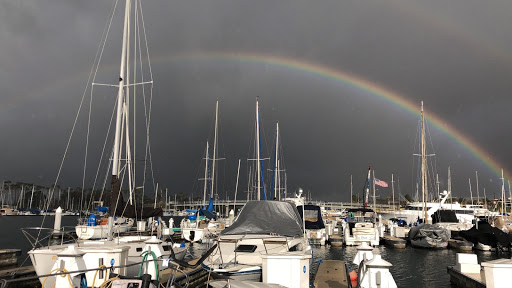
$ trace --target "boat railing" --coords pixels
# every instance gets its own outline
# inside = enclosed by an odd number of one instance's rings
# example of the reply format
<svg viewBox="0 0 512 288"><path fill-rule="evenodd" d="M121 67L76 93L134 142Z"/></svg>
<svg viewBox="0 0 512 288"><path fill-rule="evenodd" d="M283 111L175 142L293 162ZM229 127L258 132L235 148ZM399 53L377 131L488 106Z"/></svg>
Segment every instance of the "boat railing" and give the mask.
<svg viewBox="0 0 512 288"><path fill-rule="evenodd" d="M221 243L234 243L234 253L235 251L234 263L236 263L236 256L237 256L236 252L236 248L238 245L238 241L242 239L219 239L218 242L218 248L220 263L225 263L223 258L222 251L220 248Z"/></svg>
<svg viewBox="0 0 512 288"><path fill-rule="evenodd" d="M287 240L285 236L284 239L284 240L272 238L268 239L269 238L264 238L262 239L266 254L268 254L267 246L265 245L269 244L286 245L287 249L289 250L290 248Z"/></svg>
<svg viewBox="0 0 512 288"><path fill-rule="evenodd" d="M21 228L22 233L29 242L33 248L40 248L57 244L61 245L71 243L78 243L77 239L72 231L66 230L75 227L68 226L64 226L59 230L50 228L38 227L29 227Z"/></svg>

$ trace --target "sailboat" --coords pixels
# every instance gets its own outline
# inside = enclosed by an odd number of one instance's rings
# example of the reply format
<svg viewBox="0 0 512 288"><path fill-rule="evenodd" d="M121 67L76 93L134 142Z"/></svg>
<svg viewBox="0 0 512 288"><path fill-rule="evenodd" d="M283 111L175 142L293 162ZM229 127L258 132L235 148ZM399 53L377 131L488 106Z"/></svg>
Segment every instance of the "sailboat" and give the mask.
<svg viewBox="0 0 512 288"><path fill-rule="evenodd" d="M237 280L261 281L262 273L263 257L269 254L285 256L286 254L295 256L311 257L311 249L303 229L303 224L296 207L292 203L280 201L248 201L241 211L234 223L221 232L217 241L218 246L212 257L203 263L203 267L216 279L222 279L227 278Z"/></svg>
<svg viewBox="0 0 512 288"><path fill-rule="evenodd" d="M104 85L117 88L115 132L112 156L111 177L111 189L109 215L105 225L97 225L96 220L89 217L90 225L76 227L79 231L85 229L90 231L93 238L99 230L99 237L106 237L97 241L81 240L70 243L66 243L61 239L60 243L55 245L48 244L38 237L43 236L44 228L36 228L37 236L32 242L33 248L28 252L37 275L44 275L60 271L65 268L56 263L57 256L71 256L81 260L87 269L95 269L101 266L117 266L111 271L120 275L133 276L139 272L139 265L127 267L125 265L138 263L142 261L143 257L141 253L150 249L162 258L168 258L173 250L177 258L184 256L186 247L177 248L172 242L164 242L156 238L157 235L144 236L140 232L130 236L115 235L115 233L120 232L136 219L144 219L150 217L154 219L162 215L162 208L146 208L136 204L130 196L129 202L125 203L121 190L121 182L128 183L128 189L132 197L135 190L134 164L131 160L131 151L129 129L129 102L130 90L135 97L135 86L151 84L152 86L153 81L139 81L130 75L130 64L132 60L136 63L141 59L132 59L129 50L130 26L132 15L139 17L137 21L142 21L140 3L136 1L126 0L121 55L120 76L116 77L120 81L115 85ZM86 273L87 283L100 283L104 281L105 275L92 270ZM56 277L39 278L44 287L51 287L56 281ZM141 22L137 22L136 29L145 29ZM122 154L123 138L126 146ZM161 231L163 226L159 226L154 230ZM132 49L135 53L138 57L139 51ZM29 235L28 231L24 229L25 236ZM137 36L142 31L134 31ZM134 83L130 83L130 78L134 79ZM128 180L122 172L126 172ZM163 221L159 221L159 225L163 225ZM135 38L141 42L142 38ZM51 233L54 229L49 229ZM146 135L146 139L150 138Z"/></svg>
<svg viewBox="0 0 512 288"><path fill-rule="evenodd" d="M427 185L426 156L425 133L425 124L424 117L423 102L421 102L421 183L423 199L423 205L422 209L424 218L423 219L423 224L411 228L408 235L410 242L413 247L430 248L446 248L448 245L448 241L450 238L450 232L445 228L427 223L430 222L427 206Z"/></svg>
<svg viewBox="0 0 512 288"><path fill-rule="evenodd" d="M217 155L218 108L218 101L216 102L215 125L213 153L211 176L210 174L209 155L209 143L206 144L204 181L203 202L202 209L199 209L195 215L190 215L182 220L180 224L183 239L190 242L198 242L203 240L205 235L211 237L215 235L221 227L220 223L213 222L210 220L216 220L216 216L213 212L213 198L215 186L215 165L218 160ZM208 196L208 207L206 207L206 200Z"/></svg>

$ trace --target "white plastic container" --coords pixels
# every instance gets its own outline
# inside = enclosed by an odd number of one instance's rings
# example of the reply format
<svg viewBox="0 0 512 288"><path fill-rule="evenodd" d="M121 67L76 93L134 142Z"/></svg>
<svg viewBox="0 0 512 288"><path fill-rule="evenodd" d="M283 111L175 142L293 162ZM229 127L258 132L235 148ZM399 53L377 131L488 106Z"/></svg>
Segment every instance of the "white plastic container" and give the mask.
<svg viewBox="0 0 512 288"><path fill-rule="evenodd" d="M291 252L280 254L274 254L262 255L263 260L262 273L263 282L266 283L279 284L286 287L295 288L309 288L309 263L312 256L305 254L302 250L297 252Z"/></svg>
<svg viewBox="0 0 512 288"><path fill-rule="evenodd" d="M137 231L146 231L146 221L137 221Z"/></svg>

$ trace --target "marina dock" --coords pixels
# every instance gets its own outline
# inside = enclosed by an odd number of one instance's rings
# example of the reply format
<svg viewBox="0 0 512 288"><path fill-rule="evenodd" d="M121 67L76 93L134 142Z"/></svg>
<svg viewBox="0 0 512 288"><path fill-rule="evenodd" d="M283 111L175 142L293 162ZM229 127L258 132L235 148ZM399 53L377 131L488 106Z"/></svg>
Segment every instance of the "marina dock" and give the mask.
<svg viewBox="0 0 512 288"><path fill-rule="evenodd" d="M345 262L340 260L324 260L319 266L314 281L314 287L319 288L338 287L342 288L349 287L349 281L346 268Z"/></svg>
<svg viewBox="0 0 512 288"><path fill-rule="evenodd" d="M0 267L15 266L16 266L18 262L18 258L21 254L21 249L0 249Z"/></svg>
<svg viewBox="0 0 512 288"><path fill-rule="evenodd" d="M448 246L451 248L456 249L462 252L468 252L472 251L474 245L470 242L464 240L454 239L449 239L448 242Z"/></svg>
<svg viewBox="0 0 512 288"><path fill-rule="evenodd" d="M463 273L459 271L453 266L448 266L447 271L450 276L450 282L457 287L478 288L486 288L484 270L480 271L480 273Z"/></svg>
<svg viewBox="0 0 512 288"><path fill-rule="evenodd" d="M405 249L407 241L401 238L396 237L388 235L386 235L382 237L383 242L384 241L386 246L393 248L401 249Z"/></svg>
<svg viewBox="0 0 512 288"><path fill-rule="evenodd" d="M11 282L7 285L10 287L33 287L41 284L40 283L39 279L35 277L36 273L33 266L24 266L22 267L16 267L4 268L0 270L0 282L11 280ZM1 284L0 287L4 287Z"/></svg>

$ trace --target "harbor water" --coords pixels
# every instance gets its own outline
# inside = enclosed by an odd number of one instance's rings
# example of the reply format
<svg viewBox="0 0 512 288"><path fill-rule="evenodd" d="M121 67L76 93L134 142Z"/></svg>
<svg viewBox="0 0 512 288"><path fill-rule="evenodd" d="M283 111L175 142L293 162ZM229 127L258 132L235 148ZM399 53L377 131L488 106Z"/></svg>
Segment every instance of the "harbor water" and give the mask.
<svg viewBox="0 0 512 288"><path fill-rule="evenodd" d="M446 267L455 265L457 251L451 249L433 250L412 248L408 246L404 249L395 249L382 246L373 250L381 254L383 259L394 265L390 270L398 287L451 287ZM40 227L44 216L6 216L0 218L1 235L0 240L0 248L11 248L22 249L22 255L19 259L20 265L31 265L30 260L27 256L26 252L31 249L30 243L24 236L20 228L27 227ZM355 269L356 265L352 265L352 260L357 252L356 247L334 247L326 246L313 246L313 258L310 270L312 279L321 261L329 259L338 260L343 260L348 263L350 268ZM500 255L490 252L473 251L478 257L478 262L493 260L497 258L510 258L510 254L504 253ZM191 255L198 256L206 250L206 244L194 244L191 248ZM77 216L64 216L62 220L62 226L74 226L77 222ZM54 216L47 216L42 227L53 228ZM182 217L176 217L174 224L178 226ZM164 217L164 221L168 221L169 217Z"/></svg>

